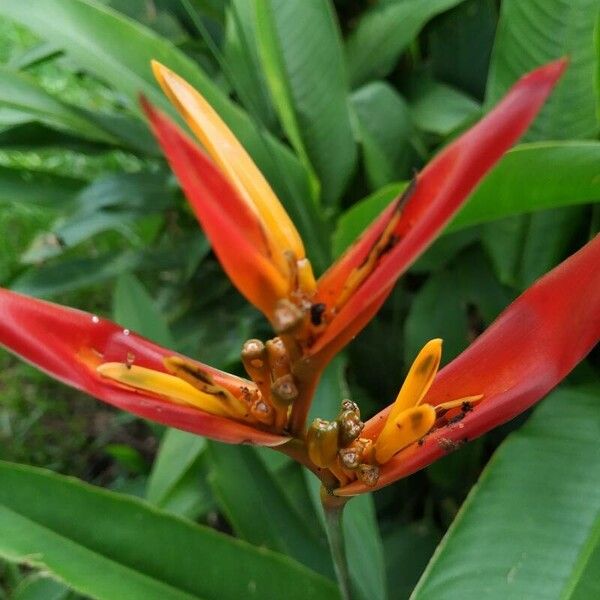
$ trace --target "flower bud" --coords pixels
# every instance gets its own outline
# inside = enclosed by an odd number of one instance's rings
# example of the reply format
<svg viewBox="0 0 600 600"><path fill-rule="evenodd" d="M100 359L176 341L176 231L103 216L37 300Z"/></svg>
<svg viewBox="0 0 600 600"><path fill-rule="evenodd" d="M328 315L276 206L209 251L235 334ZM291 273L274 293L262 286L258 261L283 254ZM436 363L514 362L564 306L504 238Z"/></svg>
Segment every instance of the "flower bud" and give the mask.
<svg viewBox="0 0 600 600"><path fill-rule="evenodd" d="M365 464L361 464L358 469L357 472L358 479L363 483L368 486L372 486L376 485L380 475L380 470L378 466L374 465Z"/></svg>
<svg viewBox="0 0 600 600"><path fill-rule="evenodd" d="M327 421L323 419L315 419L309 429L306 437L308 454L311 461L319 467L326 468L336 460L338 449L338 421Z"/></svg>
<svg viewBox="0 0 600 600"><path fill-rule="evenodd" d="M343 410L337 420L339 424L339 443L340 447L346 447L359 437L364 427L364 423L360 419L360 415L353 410Z"/></svg>
<svg viewBox="0 0 600 600"><path fill-rule="evenodd" d="M295 383L292 375L288 374L281 377L274 381L271 387L272 399L281 406L289 406L298 396L298 389Z"/></svg>

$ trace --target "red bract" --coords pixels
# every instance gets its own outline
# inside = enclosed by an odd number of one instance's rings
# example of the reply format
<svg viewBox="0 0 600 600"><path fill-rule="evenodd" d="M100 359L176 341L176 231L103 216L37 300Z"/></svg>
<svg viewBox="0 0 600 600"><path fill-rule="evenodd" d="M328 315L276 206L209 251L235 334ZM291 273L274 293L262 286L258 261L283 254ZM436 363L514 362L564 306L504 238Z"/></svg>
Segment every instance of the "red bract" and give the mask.
<svg viewBox="0 0 600 600"><path fill-rule="evenodd" d="M402 198L389 206L354 246L318 280L318 298L328 304L340 294L351 273L367 260L374 243L383 235L386 228L392 224L385 250L378 258L376 265L334 318L327 330L318 341L311 352L333 354L353 337L376 312L398 278L433 241L484 176L525 131L539 110L566 66L566 61L559 60L534 71L520 79L494 109L476 125L440 152L416 177L414 184ZM397 214L397 223L392 222Z"/></svg>
<svg viewBox="0 0 600 600"><path fill-rule="evenodd" d="M164 358L174 356L174 352L161 347L109 321L88 313L35 299L0 289L0 344L58 380L108 403L143 417L174 427L230 443L253 443L263 445L277 445L285 442L288 438L257 429L236 421L171 402L155 394L144 394L134 388L128 388L100 375L96 369L101 363L134 361L136 365L165 373ZM196 362L217 384L236 394L243 387L255 387L253 383Z"/></svg>
<svg viewBox="0 0 600 600"><path fill-rule="evenodd" d="M435 430L422 439L422 444L414 444L397 454L382 467L379 479L374 487L355 482L335 492L341 495L352 495L381 487L421 469L464 443L513 418L542 398L582 360L600 339L600 278L596 275L600 261L600 234L578 252L534 284L503 312L494 323L465 351L440 372L424 399L424 403L435 406L474 390L484 396L476 407L454 423L449 412L450 424ZM366 438L377 439L390 412L388 407L367 422L362 435ZM462 414L457 407L453 416Z"/></svg>

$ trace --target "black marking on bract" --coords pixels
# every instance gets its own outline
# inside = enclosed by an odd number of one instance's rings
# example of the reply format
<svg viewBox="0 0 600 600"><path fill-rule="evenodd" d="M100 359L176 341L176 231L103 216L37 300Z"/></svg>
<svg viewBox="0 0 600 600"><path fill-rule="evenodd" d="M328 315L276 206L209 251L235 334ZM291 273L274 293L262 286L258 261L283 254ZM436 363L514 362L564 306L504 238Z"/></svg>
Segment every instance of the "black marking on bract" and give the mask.
<svg viewBox="0 0 600 600"><path fill-rule="evenodd" d="M408 201L413 195L416 190L417 184L417 174L416 171L408 186L397 200L397 204L394 211L398 212L401 211L405 206Z"/></svg>
<svg viewBox="0 0 600 600"><path fill-rule="evenodd" d="M448 421L448 425L451 425L459 422L464 419L464 418L466 415L467 414L463 412L453 417Z"/></svg>
<svg viewBox="0 0 600 600"><path fill-rule="evenodd" d="M392 234L387 242L379 251L377 257L379 259L384 255L390 252L398 242L401 237L396 234Z"/></svg>
<svg viewBox="0 0 600 600"><path fill-rule="evenodd" d="M326 310L326 305L323 303L316 303L311 305L310 310L310 317L312 325L317 326L321 325L323 316Z"/></svg>
<svg viewBox="0 0 600 600"><path fill-rule="evenodd" d="M462 403L461 407L461 411L465 414L472 411L473 410L473 406L471 402L467 401L466 401Z"/></svg>
<svg viewBox="0 0 600 600"><path fill-rule="evenodd" d="M187 363L182 362L177 366L183 371L197 379L203 383L210 385L214 385L214 382L211 376L200 368L193 366Z"/></svg>

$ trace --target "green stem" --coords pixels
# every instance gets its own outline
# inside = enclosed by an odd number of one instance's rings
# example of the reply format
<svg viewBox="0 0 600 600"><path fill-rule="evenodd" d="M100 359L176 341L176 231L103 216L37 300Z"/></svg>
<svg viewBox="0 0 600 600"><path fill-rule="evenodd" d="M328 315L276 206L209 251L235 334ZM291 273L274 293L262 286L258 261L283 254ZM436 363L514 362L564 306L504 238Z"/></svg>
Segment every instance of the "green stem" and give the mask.
<svg viewBox="0 0 600 600"><path fill-rule="evenodd" d="M321 489L321 500L325 515L325 519L326 531L336 575L339 584L342 600L351 600L351 587L350 576L346 554L343 530L343 512L347 499L333 496L323 487Z"/></svg>

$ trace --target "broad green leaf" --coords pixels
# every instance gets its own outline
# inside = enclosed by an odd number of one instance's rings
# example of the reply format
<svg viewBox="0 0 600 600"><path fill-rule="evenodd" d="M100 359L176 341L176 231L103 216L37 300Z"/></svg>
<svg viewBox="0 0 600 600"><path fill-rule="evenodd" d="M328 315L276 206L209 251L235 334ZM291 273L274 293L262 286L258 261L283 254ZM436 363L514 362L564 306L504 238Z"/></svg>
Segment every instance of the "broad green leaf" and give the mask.
<svg viewBox="0 0 600 600"><path fill-rule="evenodd" d="M146 497L148 501L161 507L179 481L183 477L206 447L206 438L173 429L168 429L163 436L158 454L155 460L147 485Z"/></svg>
<svg viewBox="0 0 600 600"><path fill-rule="evenodd" d="M597 387L589 389L564 389L556 392L542 404L522 429L512 434L497 451L464 504L413 594L414 600L442 597L446 600L497 599L508 600L525 598L582 600L596 597L600 587L600 489L597 484L600 477L600 451L597 441L600 430Z"/></svg>
<svg viewBox="0 0 600 600"><path fill-rule="evenodd" d="M420 77L413 88L410 100L410 115L415 125L423 131L445 136L475 120L481 116L481 106L467 95L450 86L426 78Z"/></svg>
<svg viewBox="0 0 600 600"><path fill-rule="evenodd" d="M227 12L223 56L230 78L239 98L252 118L259 119L267 128L272 128L275 122L275 115L261 66L258 50L258 42L254 3L247 0L233 0Z"/></svg>
<svg viewBox="0 0 600 600"><path fill-rule="evenodd" d="M526 140L585 138L594 137L598 132L597 98L594 86L594 78L598 68L599 57L594 48L594 29L599 9L598 0L505 0L501 5L500 19L489 73L486 100L489 104L495 103L518 78L526 72L544 63L562 56L569 56L571 63L529 130Z"/></svg>
<svg viewBox="0 0 600 600"><path fill-rule="evenodd" d="M149 598L174 599L236 600L249 597L277 600L283 597L297 600L335 598L335 587L332 583L288 558L265 549L257 549L241 541L154 509L142 501L87 485L43 470L0 462L0 556L9 560L47 569L78 592L103 600L126 598L130 600L145 600Z"/></svg>
<svg viewBox="0 0 600 600"><path fill-rule="evenodd" d="M498 16L497 2L493 0L467 0L440 16L431 24L428 37L432 70L435 78L462 90L480 100L484 97L491 52L496 30Z"/></svg>
<svg viewBox="0 0 600 600"><path fill-rule="evenodd" d="M35 574L22 580L16 588L11 596L11 600L67 600L73 597L68 589L61 583L45 574Z"/></svg>
<svg viewBox="0 0 600 600"><path fill-rule="evenodd" d="M600 153L600 143L593 141L567 141L563 142L539 142L519 145L507 153L496 168L487 176L449 226L448 231L505 217L535 211L600 201L600 181L597 176Z"/></svg>
<svg viewBox="0 0 600 600"><path fill-rule="evenodd" d="M25 74L0 65L0 107L18 111L21 115L20 121L22 125L24 117L29 121L36 122L83 139L107 145L123 146L145 154L157 154L156 144L140 120L124 114L113 114L86 110L67 103L49 93L32 78Z"/></svg>
<svg viewBox="0 0 600 600"><path fill-rule="evenodd" d="M320 535L317 522L313 529L307 528L303 520L288 500L275 478L269 471L256 451L252 448L211 443L209 448L210 456L210 482L216 501L225 514L237 535L256 545L263 546L285 553L324 575L334 576L327 547Z"/></svg>
<svg viewBox="0 0 600 600"><path fill-rule="evenodd" d="M407 103L389 84L379 81L365 85L354 92L351 97L351 103L358 120L358 134L362 149L366 173L371 187L376 190L394 181L405 179L411 175L411 168L416 167L416 158L411 143L413 129Z"/></svg>
<svg viewBox="0 0 600 600"><path fill-rule="evenodd" d="M172 205L173 201L173 190L166 172L154 172L142 171L135 173L126 173L110 174L97 178L78 195L77 202L80 212L84 214L91 214L101 209L119 209L138 210L144 214L155 211L160 211Z"/></svg>
<svg viewBox="0 0 600 600"><path fill-rule="evenodd" d="M586 211L576 207L549 210L520 218L511 218L485 225L482 231L482 241L494 264L498 277L502 282L520 289L525 289L538 278L555 266L571 249L574 236L581 230L587 219Z"/></svg>
<svg viewBox="0 0 600 600"><path fill-rule="evenodd" d="M6 65L12 69L19 70L24 70L52 59L60 55L61 52L59 47L47 42L41 42L33 46L28 47L23 52L15 53Z"/></svg>
<svg viewBox="0 0 600 600"><path fill-rule="evenodd" d="M43 232L36 237L21 258L21 262L25 264L35 264L60 254L67 248L89 240L94 236L107 231L116 231L120 233L126 238L131 239L135 237L132 230L132 223L141 216L133 212L116 212L100 211L95 213L83 215L76 213L65 220L60 218L52 232Z"/></svg>
<svg viewBox="0 0 600 600"><path fill-rule="evenodd" d="M569 67L526 135L527 140L561 139L595 137L598 131L597 99L593 78L597 71L600 58L594 48L594 29L600 8L597 0L530 0L526 2L508 0L502 4L499 26L488 79L487 103L495 102L517 78L528 70L550 60L567 55L570 59ZM557 250L564 248L573 229L572 222L578 219L577 211L556 211L553 216L535 215L517 220L516 228L552 233L551 243L544 247L541 234L536 252L518 261L529 263L528 270L534 278L565 255ZM506 254L522 254L517 237L513 242L509 241L495 258L497 262ZM550 230L552 223L562 229ZM551 173L556 164L552 163Z"/></svg>
<svg viewBox="0 0 600 600"><path fill-rule="evenodd" d="M215 515L218 510L206 479L207 472L205 455L201 454L198 459L191 466L175 483L161 501L159 508L173 514L196 521L207 521L210 514Z"/></svg>
<svg viewBox="0 0 600 600"><path fill-rule="evenodd" d="M383 547L375 510L375 503L371 494L362 494L349 502L345 509L344 520L344 532L346 547L353 585L364 600L385 600L388 596L386 585L386 579Z"/></svg>
<svg viewBox="0 0 600 600"><path fill-rule="evenodd" d="M315 172L321 185L322 197L327 204L337 201L347 184L356 160L356 148L353 137L347 100L347 84L341 39L329 0L256 0L257 19L260 52L274 104L286 133L298 153Z"/></svg>
<svg viewBox="0 0 600 600"><path fill-rule="evenodd" d="M457 5L464 0L393 0L378 3L365 13L348 39L346 50L348 68L352 85L357 86L371 79L385 77L393 68L401 54L417 35L426 23L436 15Z"/></svg>
<svg viewBox="0 0 600 600"><path fill-rule="evenodd" d="M163 346L174 347L175 343L166 321L157 308L153 300L144 287L134 275L128 274L123 274L117 280L113 296L113 318L117 323L142 335Z"/></svg>
<svg viewBox="0 0 600 600"><path fill-rule="evenodd" d="M394 599L402 600L408 598L439 542L441 536L430 521L413 522L409 525L395 524L384 534L383 539L389 589L394 591Z"/></svg>
<svg viewBox="0 0 600 600"><path fill-rule="evenodd" d="M31 120L30 115L23 113L19 116L8 117L6 122L2 122L6 111L0 107L0 147L6 150L21 150L38 152L49 148L69 150L80 153L94 155L101 151L106 149L106 145L86 140L80 137L62 132Z"/></svg>
<svg viewBox="0 0 600 600"><path fill-rule="evenodd" d="M0 203L8 203L19 204L23 203L52 208L62 207L72 200L75 194L83 188L85 182L79 179L38 171L34 171L17 168L0 166Z"/></svg>
<svg viewBox="0 0 600 600"><path fill-rule="evenodd" d="M244 112L229 100L212 79L193 61L170 42L149 29L93 0L46 0L43 11L33 11L20 0L3 0L0 4L0 14L19 22L44 39L61 47L77 65L112 86L128 98L131 109L138 110L139 95L143 94L155 104L173 114L174 110L160 90L152 75L149 61L156 59L175 71L201 92L235 133L274 187L303 235L318 271L323 269L327 261L326 238L323 234L321 219L310 202L308 184L304 170L290 151L250 120Z"/></svg>
<svg viewBox="0 0 600 600"><path fill-rule="evenodd" d="M115 251L92 258L82 258L64 259L53 264L32 267L12 282L11 289L22 293L39 297L48 297L62 293L102 283L122 274L145 270L170 269L181 268L181 254L189 251L192 244L206 244L204 239L194 236L174 245L163 248L153 249Z"/></svg>
<svg viewBox="0 0 600 600"><path fill-rule="evenodd" d="M76 108L56 98L39 85L36 81L25 74L14 71L4 66L0 66L0 105L7 106L31 115L31 118L56 128L66 130L71 133L75 132L85 138L106 143L116 143L117 139L110 136L88 119Z"/></svg>

